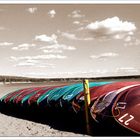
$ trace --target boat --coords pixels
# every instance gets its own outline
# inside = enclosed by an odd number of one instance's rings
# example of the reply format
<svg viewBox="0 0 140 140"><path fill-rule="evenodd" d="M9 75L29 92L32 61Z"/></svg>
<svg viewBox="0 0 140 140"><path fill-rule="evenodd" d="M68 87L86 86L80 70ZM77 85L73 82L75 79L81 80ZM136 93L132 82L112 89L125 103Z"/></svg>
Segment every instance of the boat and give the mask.
<svg viewBox="0 0 140 140"><path fill-rule="evenodd" d="M133 85L140 84L140 82L138 81L120 81L116 82L110 83L103 85L90 88L90 96L91 104L98 98L107 94L110 92L115 91L126 86L129 86ZM76 112L81 111L79 110L84 109L84 93L83 91L78 95L76 96L75 100L73 100L72 104L73 108Z"/></svg>

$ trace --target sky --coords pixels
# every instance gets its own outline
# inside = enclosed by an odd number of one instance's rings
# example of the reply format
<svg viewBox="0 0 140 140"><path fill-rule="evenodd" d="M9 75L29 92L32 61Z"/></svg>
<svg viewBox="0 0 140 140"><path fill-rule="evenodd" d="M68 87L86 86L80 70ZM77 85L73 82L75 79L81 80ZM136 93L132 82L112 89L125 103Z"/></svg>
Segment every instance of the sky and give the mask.
<svg viewBox="0 0 140 140"><path fill-rule="evenodd" d="M67 4L4 4L0 4L0 75L9 75L42 78L87 77L119 76L130 75L139 75L140 73L140 31L140 4Z"/></svg>

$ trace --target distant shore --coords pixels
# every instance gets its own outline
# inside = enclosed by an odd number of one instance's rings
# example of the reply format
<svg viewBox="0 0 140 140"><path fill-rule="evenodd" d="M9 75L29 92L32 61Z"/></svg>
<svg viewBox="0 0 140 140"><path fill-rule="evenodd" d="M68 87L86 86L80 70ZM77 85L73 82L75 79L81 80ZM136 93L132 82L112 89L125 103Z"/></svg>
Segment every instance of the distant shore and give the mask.
<svg viewBox="0 0 140 140"><path fill-rule="evenodd" d="M44 83L49 82L47 83L54 82L52 83L57 82L80 82L84 79L89 79L91 81L106 81L110 80L108 81L113 80L140 80L140 75L134 75L118 76L113 76L97 77L96 76L90 77L75 77L71 78L73 77L65 78L66 77L62 78L63 77L59 78L33 78L29 77L15 76L2 76L1 74L0 78L0 82L7 83Z"/></svg>

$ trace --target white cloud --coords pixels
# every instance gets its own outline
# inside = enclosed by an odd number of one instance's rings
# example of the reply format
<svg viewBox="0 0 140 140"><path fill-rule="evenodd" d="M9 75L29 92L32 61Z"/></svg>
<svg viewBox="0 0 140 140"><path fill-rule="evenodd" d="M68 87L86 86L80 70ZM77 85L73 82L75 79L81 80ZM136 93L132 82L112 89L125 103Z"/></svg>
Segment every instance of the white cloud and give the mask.
<svg viewBox="0 0 140 140"><path fill-rule="evenodd" d="M43 52L46 53L62 53L63 51L62 50L54 49L49 50L47 49L43 49Z"/></svg>
<svg viewBox="0 0 140 140"><path fill-rule="evenodd" d="M20 62L14 66L34 66L36 64L34 63L23 62Z"/></svg>
<svg viewBox="0 0 140 140"><path fill-rule="evenodd" d="M26 66L30 67L28 66L34 67L47 68L54 68L56 67L52 64L48 64L44 63L46 64L39 63L35 64L35 63L21 62L17 63L19 64L14 65L15 67L20 66L25 67L23 66L27 67Z"/></svg>
<svg viewBox="0 0 140 140"><path fill-rule="evenodd" d="M28 60L32 61L37 60L41 60L54 59L63 59L68 58L66 56L57 54L58 55L51 54L47 54L49 55L44 55L30 56L23 56L19 57L11 56L10 59L12 61L18 61L23 60L28 61L26 60L30 61Z"/></svg>
<svg viewBox="0 0 140 140"><path fill-rule="evenodd" d="M134 32L130 31L129 33L128 31L128 35L134 35Z"/></svg>
<svg viewBox="0 0 140 140"><path fill-rule="evenodd" d="M41 63L37 65L37 67L44 68L55 68L55 66L56 65L52 64Z"/></svg>
<svg viewBox="0 0 140 140"><path fill-rule="evenodd" d="M32 47L37 45L33 44L23 43L24 44L20 44L19 47L30 47L31 46Z"/></svg>
<svg viewBox="0 0 140 140"><path fill-rule="evenodd" d="M43 50L46 49L54 49L57 50L55 49L66 50L76 50L76 48L72 46L68 46L63 44L54 44L52 45L39 48Z"/></svg>
<svg viewBox="0 0 140 140"><path fill-rule="evenodd" d="M124 33L120 34L117 34L112 37L115 39L124 39L124 41L127 37L126 34L122 34Z"/></svg>
<svg viewBox="0 0 140 140"><path fill-rule="evenodd" d="M81 18L86 16L84 15L82 15L80 10L74 10L69 16L68 14L69 17L76 18Z"/></svg>
<svg viewBox="0 0 140 140"><path fill-rule="evenodd" d="M117 68L115 71L115 72L119 73L123 72L121 73L126 73L124 72L129 73L134 73L139 72L139 70L133 67L119 67L121 68Z"/></svg>
<svg viewBox="0 0 140 140"><path fill-rule="evenodd" d="M71 40L75 40L86 41L92 40L94 39L90 37L86 37L84 38L85 37L82 38L78 37L74 34L66 32L59 32L61 31L57 32L62 35L61 36Z"/></svg>
<svg viewBox="0 0 140 140"><path fill-rule="evenodd" d="M64 44L60 44L56 43L58 44L54 44L47 46L45 46L38 49L42 50L44 53L51 54L62 54L64 50L68 51L72 51L76 50L76 48L72 46L68 46Z"/></svg>
<svg viewBox="0 0 140 140"><path fill-rule="evenodd" d="M54 10L50 10L48 13L48 15L52 18L54 18L56 14L56 11Z"/></svg>
<svg viewBox="0 0 140 140"><path fill-rule="evenodd" d="M136 46L140 45L140 39L130 36L131 37L127 36L129 37L125 39L124 47L125 46Z"/></svg>
<svg viewBox="0 0 140 140"><path fill-rule="evenodd" d="M31 67L40 68L38 67L43 68L55 68L55 65L53 64L48 63L44 62L43 62L40 60L27 59L25 60L21 60L17 61L15 65L13 66L18 67L16 66L21 67L28 67L26 66Z"/></svg>
<svg viewBox="0 0 140 140"><path fill-rule="evenodd" d="M79 25L80 23L80 21L73 21L73 24Z"/></svg>
<svg viewBox="0 0 140 140"><path fill-rule="evenodd" d="M32 8L28 8L27 10L29 13L34 14L37 10L37 8L35 7L30 7Z"/></svg>
<svg viewBox="0 0 140 140"><path fill-rule="evenodd" d="M55 68L55 64L49 63L43 62L45 63L41 63L40 66L41 67L45 67L49 66L50 67Z"/></svg>
<svg viewBox="0 0 140 140"><path fill-rule="evenodd" d="M93 40L95 39L91 37L87 37L80 40L89 41Z"/></svg>
<svg viewBox="0 0 140 140"><path fill-rule="evenodd" d="M131 23L132 22L124 21L125 22L121 21L118 17L114 17L112 18L108 18L102 21L97 21L93 23L88 24L87 27L88 29L95 30L102 29L106 29L108 33L117 32L121 32L125 31L123 32L128 32L136 30L136 28L135 24Z"/></svg>
<svg viewBox="0 0 140 140"><path fill-rule="evenodd" d="M96 59L103 59L111 57L115 57L119 55L120 54L109 52L108 53L104 53L97 55L92 55L91 58Z"/></svg>
<svg viewBox="0 0 140 140"><path fill-rule="evenodd" d="M27 59L26 62L29 63L38 63L40 61L32 59Z"/></svg>
<svg viewBox="0 0 140 140"><path fill-rule="evenodd" d="M10 46L14 44L15 43L9 42L0 42L0 46Z"/></svg>
<svg viewBox="0 0 140 140"><path fill-rule="evenodd" d="M108 70L104 69L98 69L94 71L95 74L99 74L99 75L108 73Z"/></svg>
<svg viewBox="0 0 140 140"><path fill-rule="evenodd" d="M10 56L10 61L17 61L17 57L14 56Z"/></svg>
<svg viewBox="0 0 140 140"><path fill-rule="evenodd" d="M47 54L49 55L39 55L32 58L37 59L63 59L68 58L66 56L57 54L58 55L51 54Z"/></svg>
<svg viewBox="0 0 140 140"><path fill-rule="evenodd" d="M132 39L132 37L131 36L127 36L124 41L126 42L130 42Z"/></svg>
<svg viewBox="0 0 140 140"><path fill-rule="evenodd" d="M87 25L86 28L87 29L92 32L95 37L112 37L116 39L122 39L128 35L132 35L135 33L133 33L136 29L136 27L134 23L127 21L122 21L118 18L120 17L111 17L113 18L108 18L104 20L100 21L93 22Z"/></svg>
<svg viewBox="0 0 140 140"><path fill-rule="evenodd" d="M78 40L78 39L75 34L68 33L66 32L62 32L61 35L66 38L69 39L74 40Z"/></svg>
<svg viewBox="0 0 140 140"><path fill-rule="evenodd" d="M19 50L17 51L29 50L30 47L35 47L37 45L33 44L31 44L23 43L25 44L21 44L16 47L13 47L12 50Z"/></svg>
<svg viewBox="0 0 140 140"><path fill-rule="evenodd" d="M57 43L57 35L53 34L50 36L48 36L44 34L40 35L35 36L35 40L46 42L52 44Z"/></svg>
<svg viewBox="0 0 140 140"><path fill-rule="evenodd" d="M54 58L57 57L61 59L61 58L65 58L67 56L63 57L60 57L62 56L58 54L63 53L63 50L67 50L72 51L77 49L73 46L68 46L64 44L59 44L57 40L57 36L54 34L52 34L51 37L44 35L40 35L35 37L35 40L45 41L46 42L50 44L50 45L38 48L41 50L45 53L50 54L48 55L53 55L50 57ZM59 30L58 32L60 33Z"/></svg>
<svg viewBox="0 0 140 140"><path fill-rule="evenodd" d="M136 39L134 43L134 45L137 45L135 46L140 45L140 40L138 39Z"/></svg>

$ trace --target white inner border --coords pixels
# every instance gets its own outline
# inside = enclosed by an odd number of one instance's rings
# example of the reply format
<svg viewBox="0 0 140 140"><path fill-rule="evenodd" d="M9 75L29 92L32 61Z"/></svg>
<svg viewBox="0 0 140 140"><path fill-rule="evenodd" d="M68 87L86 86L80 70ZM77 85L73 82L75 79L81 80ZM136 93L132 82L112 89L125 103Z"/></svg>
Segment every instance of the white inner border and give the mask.
<svg viewBox="0 0 140 140"><path fill-rule="evenodd" d="M0 4L140 4L140 0L133 0L135 1L131 0L116 0L118 1L114 0L97 0L99 1L95 0L86 0L88 1L84 0L0 0Z"/></svg>
<svg viewBox="0 0 140 140"><path fill-rule="evenodd" d="M118 1L114 0L86 0L88 1L84 0L33 0L35 1L31 0L26 0L28 1L24 0L0 0L0 4L140 4L140 0L116 0ZM94 137L0 137L0 139L5 140L20 140L18 139L25 140L41 140L39 139L47 140L45 139L50 140L75 140L73 139L80 140L85 140L85 139L89 140L93 139L91 140L122 140L120 139L125 140L130 140L134 139L136 140L140 140L140 137L116 137L118 136L114 137L96 137L92 136Z"/></svg>
<svg viewBox="0 0 140 140"><path fill-rule="evenodd" d="M101 136L103 137L8 137L10 138L6 137L2 137L2 140L11 140L9 139L14 140L20 140L18 139L23 140L28 140L26 139L30 140L34 139L32 140L40 140L40 139L44 140L48 139L46 140L86 140L84 139L91 140L103 140L101 139L106 140L122 140L120 139L125 140L134 140L132 139L139 140L140 138L138 137L105 137Z"/></svg>

